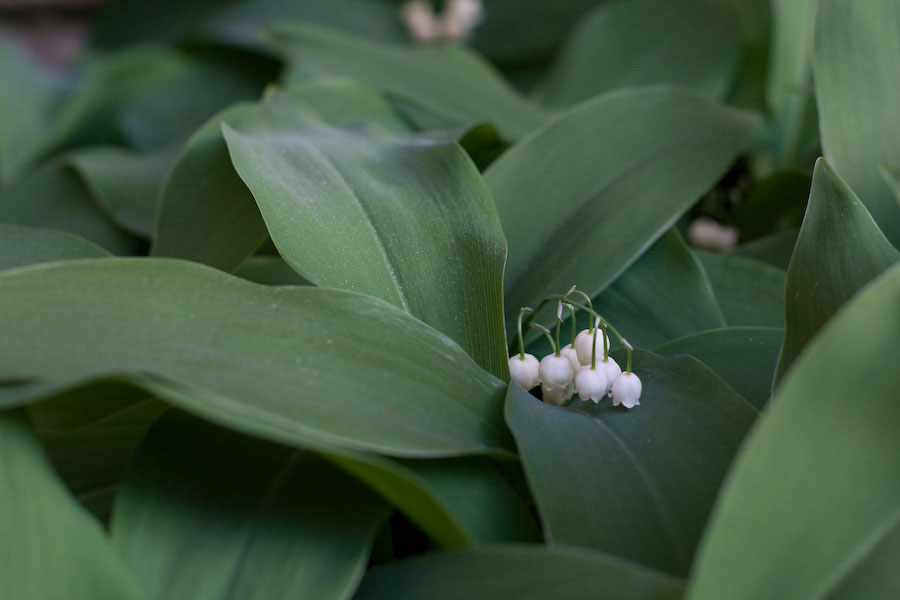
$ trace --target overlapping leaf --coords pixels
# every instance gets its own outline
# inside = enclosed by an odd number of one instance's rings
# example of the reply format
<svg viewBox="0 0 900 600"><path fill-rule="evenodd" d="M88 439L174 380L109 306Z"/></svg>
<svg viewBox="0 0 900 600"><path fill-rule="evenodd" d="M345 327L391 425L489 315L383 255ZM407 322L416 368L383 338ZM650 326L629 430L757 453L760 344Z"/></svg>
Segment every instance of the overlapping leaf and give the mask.
<svg viewBox="0 0 900 600"><path fill-rule="evenodd" d="M698 256L705 269L713 287L718 302L728 326L750 326L784 328L784 306L785 272L768 264L736 255L720 255L707 252L698 252Z"/></svg>
<svg viewBox="0 0 900 600"><path fill-rule="evenodd" d="M73 234L61 231L5 224L0 223L0 270L44 262L59 260L108 256L107 252L98 246Z"/></svg>

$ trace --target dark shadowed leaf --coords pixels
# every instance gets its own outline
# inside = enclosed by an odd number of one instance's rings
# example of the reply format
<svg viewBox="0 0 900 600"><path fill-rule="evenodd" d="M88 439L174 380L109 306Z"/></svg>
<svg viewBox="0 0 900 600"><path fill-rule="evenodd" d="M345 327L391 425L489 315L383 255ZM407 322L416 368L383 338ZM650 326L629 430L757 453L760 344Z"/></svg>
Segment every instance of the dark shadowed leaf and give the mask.
<svg viewBox="0 0 900 600"><path fill-rule="evenodd" d="M415 137L400 137L381 128L338 128L325 123L289 96L273 93L267 100L223 130L235 168L254 195L273 240L285 260L315 285L361 292L379 297L405 310L453 338L482 366L501 378L507 373L502 311L502 274L506 245L491 198L475 166L458 144Z"/></svg>
<svg viewBox="0 0 900 600"><path fill-rule="evenodd" d="M505 277L507 324L522 306L531 306L549 293L562 293L575 283L592 296L607 286L646 250L704 191L711 187L740 151L756 121L745 113L725 108L689 93L659 88L627 90L607 94L568 111L510 149L487 170L485 177L496 204L510 248Z"/></svg>
<svg viewBox="0 0 900 600"><path fill-rule="evenodd" d="M782 272L787 271L799 231L799 227L790 229L780 233L771 234L757 239L751 242L739 245L730 254L762 262L775 267Z"/></svg>
<svg viewBox="0 0 900 600"><path fill-rule="evenodd" d="M630 411L605 400L599 405L574 399L567 408L544 404L514 384L508 390L505 413L518 447L525 473L534 496L548 542L583 546L606 552L673 574L687 574L695 548L728 465L758 411L700 362L688 356L668 358L637 350L633 369L643 382L641 404ZM614 353L623 366L624 354Z"/></svg>
<svg viewBox="0 0 900 600"><path fill-rule="evenodd" d="M785 295L786 330L784 343L776 372L776 379L780 379L805 346L834 313L869 281L900 259L900 254L886 239L860 201L824 160L817 162L807 210L788 272Z"/></svg>
<svg viewBox="0 0 900 600"><path fill-rule="evenodd" d="M115 553L99 523L77 504L56 476L25 419L7 412L0 414L0 532L0 586L4 597L17 600L46 600L50 599L93 600L104 598L135 600L144 598L131 575Z"/></svg>
<svg viewBox="0 0 900 600"><path fill-rule="evenodd" d="M694 600L718 599L799 598L814 600L892 599L900 592L897 560L900 544L900 440L898 436L900 371L890 363L900 342L900 268L895 267L868 286L830 321L794 364L736 460L702 544L688 597Z"/></svg>
<svg viewBox="0 0 900 600"><path fill-rule="evenodd" d="M705 268L728 326L732 327L741 326L769 327L784 328L784 302L785 272L765 263L735 255L721 255L698 250L697 255Z"/></svg>
<svg viewBox="0 0 900 600"><path fill-rule="evenodd" d="M407 456L444 456L508 449L509 440L500 416L503 384L480 368L450 339L383 301L359 294L308 287L262 287L193 263L163 259L112 259L69 262L0 274L0 380L35 380L52 383L125 375L161 397L205 417L249 433L293 444L318 446L329 444Z"/></svg>
<svg viewBox="0 0 900 600"><path fill-rule="evenodd" d="M784 329L761 327L732 327L701 332L677 339L655 349L657 353L668 356L687 354L695 357L709 367L754 406L760 410L770 397L775 368L784 335Z"/></svg>
<svg viewBox="0 0 900 600"><path fill-rule="evenodd" d="M878 170L880 165L900 166L900 26L900 4L893 0L872 0L862 3L843 0L819 0L815 24L814 69L823 152L830 165L841 175L866 207L887 238L895 245L900 245L900 205Z"/></svg>
<svg viewBox="0 0 900 600"><path fill-rule="evenodd" d="M363 573L375 533L389 511L386 505L364 487L314 454L237 434L185 415L175 414L163 418L149 433L121 485L112 522L113 542L151 598L178 600L207 600L292 597L337 600L349 598Z"/></svg>
<svg viewBox="0 0 900 600"><path fill-rule="evenodd" d="M408 600L537 600L549 598L557 600L675 600L681 597L683 583L678 579L608 555L574 548L559 547L549 548L533 545L500 545L463 551L444 552L415 558L371 570L364 580L355 600L392 600L400 598Z"/></svg>

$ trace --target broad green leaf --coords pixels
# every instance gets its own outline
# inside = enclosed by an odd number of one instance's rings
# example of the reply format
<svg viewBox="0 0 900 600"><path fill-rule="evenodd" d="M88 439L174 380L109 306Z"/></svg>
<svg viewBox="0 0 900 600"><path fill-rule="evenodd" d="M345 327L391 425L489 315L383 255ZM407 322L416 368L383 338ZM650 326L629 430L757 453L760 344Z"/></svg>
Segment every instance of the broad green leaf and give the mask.
<svg viewBox="0 0 900 600"><path fill-rule="evenodd" d="M559 547L549 548L533 545L498 545L462 551L445 552L417 557L373 569L367 574L354 600L391 600L401 598L408 600L536 600L548 598L559 600L674 600L681 598L683 583L678 579L611 556L574 548Z"/></svg>
<svg viewBox="0 0 900 600"><path fill-rule="evenodd" d="M644 384L640 405L629 411L605 401L598 405L574 399L566 408L544 404L514 384L509 387L506 403L506 420L516 440L522 464L537 505L547 540L555 544L573 544L607 552L669 573L685 575L727 467L758 411L701 363L688 356L667 358L636 350L633 370ZM623 366L624 355L616 352L616 357Z"/></svg>
<svg viewBox="0 0 900 600"><path fill-rule="evenodd" d="M704 538L688 598L695 600L728 598L733 600L765 598L820 599L897 598L900 582L896 566L900 539L900 439L896 434L900 415L897 391L900 386L900 373L892 359L900 342L900 268L893 268L867 287L831 320L798 358L735 462Z"/></svg>
<svg viewBox="0 0 900 600"><path fill-rule="evenodd" d="M495 126L505 139L516 140L531 132L543 122L545 115L520 96L478 55L462 47L448 46L417 49L399 45L381 44L335 31L303 24L274 26L267 31L267 37L283 56L288 66L287 81L295 81L326 76L344 76L354 78L389 92L403 99L460 124L488 122Z"/></svg>
<svg viewBox="0 0 900 600"><path fill-rule="evenodd" d="M745 326L784 328L784 306L785 272L765 263L735 255L722 255L698 250L697 254L707 273L728 326L732 327Z"/></svg>
<svg viewBox="0 0 900 600"><path fill-rule="evenodd" d="M359 294L308 287L262 287L194 263L162 259L110 259L71 262L6 272L0 276L0 380L35 380L53 383L124 375L161 397L192 412L247 433L302 446L334 445L404 456L442 456L503 451L510 445L500 417L503 384L482 370L450 339L383 301Z"/></svg>
<svg viewBox="0 0 900 600"><path fill-rule="evenodd" d="M190 138L176 159L161 192L153 242L150 251L151 256L182 258L212 266L227 271L233 271L258 249L269 235L252 195L233 168L226 144L221 132L221 124L234 121L252 108L250 104L237 104L222 111L213 117Z"/></svg>
<svg viewBox="0 0 900 600"><path fill-rule="evenodd" d="M4 597L13 600L95 600L99 598L136 599L143 598L136 583L112 548L101 527L69 494L56 476L25 419L7 412L0 414L0 547L0 586Z"/></svg>
<svg viewBox="0 0 900 600"><path fill-rule="evenodd" d="M602 96L568 111L510 149L487 170L485 177L497 207L510 250L506 270L506 307L508 324L522 306L532 306L549 293L561 293L576 284L592 296L606 287L647 249L664 231L712 185L738 155L756 121L747 114L716 105L690 93L660 88L623 90Z"/></svg>
<svg viewBox="0 0 900 600"><path fill-rule="evenodd" d="M787 270L799 232L799 227L787 230L783 232L768 235L738 246L729 254L742 257L768 264L783 272Z"/></svg>
<svg viewBox="0 0 900 600"><path fill-rule="evenodd" d="M864 285L900 259L900 254L885 238L861 202L824 160L820 159L816 165L808 206L788 272L785 293L786 333L776 373L776 380L781 378L806 345L829 319Z"/></svg>
<svg viewBox="0 0 900 600"><path fill-rule="evenodd" d="M460 547L483 543L538 541L541 537L534 521L526 509L523 502L490 461L481 457L471 457L434 460L394 459L355 452L342 451L338 454L325 455L331 460L378 492L442 547Z"/></svg>
<svg viewBox="0 0 900 600"><path fill-rule="evenodd" d="M780 231L799 228L805 210L811 184L811 175L795 171L779 171L759 181L755 182L749 193L735 211L735 224L740 232L740 238L743 243Z"/></svg>
<svg viewBox="0 0 900 600"><path fill-rule="evenodd" d="M388 512L386 505L360 484L311 453L244 436L181 414L164 417L148 434L124 480L118 496L112 523L112 541L151 598L174 600L284 598L349 599L363 573L374 536Z"/></svg>
<svg viewBox="0 0 900 600"><path fill-rule="evenodd" d="M73 233L116 254L132 253L136 246L136 239L113 224L107 214L97 204L79 175L58 161L54 161L45 165L0 191L0 222L46 229L54 229Z"/></svg>
<svg viewBox="0 0 900 600"><path fill-rule="evenodd" d="M252 282L264 285L311 285L305 280L278 255L257 255L249 258L234 271L235 275Z"/></svg>
<svg viewBox="0 0 900 600"><path fill-rule="evenodd" d="M582 21L567 43L556 66L538 96L545 103L556 106L569 106L601 93L620 88L663 83L687 87L716 98L722 98L731 86L739 54L739 27L738 16L732 4L715 0L633 0L601 4Z"/></svg>
<svg viewBox="0 0 900 600"><path fill-rule="evenodd" d="M100 257L109 255L106 251L89 241L67 232L0 223L0 270L38 263L69 259Z"/></svg>
<svg viewBox="0 0 900 600"><path fill-rule="evenodd" d="M10 40L0 40L0 80L3 84L0 88L0 185L4 185L15 178L34 156L40 136L44 134L49 124L51 115L60 94L61 81L51 73L33 60L20 48Z"/></svg>
<svg viewBox="0 0 900 600"><path fill-rule="evenodd" d="M784 335L784 329L761 327L732 327L701 332L677 339L655 349L656 353L668 356L687 354L695 357L715 372L755 407L761 409L770 397L775 368Z"/></svg>
<svg viewBox="0 0 900 600"><path fill-rule="evenodd" d="M146 239L151 237L159 190L175 154L173 147L151 152L137 152L115 147L96 147L76 151L66 156L65 160L81 177L97 203L123 228Z"/></svg>
<svg viewBox="0 0 900 600"><path fill-rule="evenodd" d="M106 521L110 515L113 501L123 470L130 463L143 436L153 423L168 409L168 405L151 397L144 391L124 383L112 381L77 388L29 406L29 414L44 448L55 469L77 499L97 517Z"/></svg>
<svg viewBox="0 0 900 600"><path fill-rule="evenodd" d="M817 142L816 108L812 82L812 58L814 25L816 9L819 0L771 0L772 19L772 31L766 97L771 119L770 128L777 164L784 166L798 166L806 153L812 150L810 141Z"/></svg>
<svg viewBox="0 0 900 600"><path fill-rule="evenodd" d="M263 103L223 130L236 170L253 193L274 242L284 259L308 280L317 285L359 292L379 297L407 311L456 340L482 367L503 378L507 369L502 317L502 275L506 244L489 193L471 160L456 144L417 137L401 137L378 128L336 128L324 122L285 95L273 94Z"/></svg>
<svg viewBox="0 0 900 600"><path fill-rule="evenodd" d="M866 2L854 2L846 0L819 0L815 29L814 57L813 61L823 152L826 159L857 194L885 235L895 246L900 245L900 205L878 171L879 165L900 165L900 26L900 5L894 0L870 0Z"/></svg>

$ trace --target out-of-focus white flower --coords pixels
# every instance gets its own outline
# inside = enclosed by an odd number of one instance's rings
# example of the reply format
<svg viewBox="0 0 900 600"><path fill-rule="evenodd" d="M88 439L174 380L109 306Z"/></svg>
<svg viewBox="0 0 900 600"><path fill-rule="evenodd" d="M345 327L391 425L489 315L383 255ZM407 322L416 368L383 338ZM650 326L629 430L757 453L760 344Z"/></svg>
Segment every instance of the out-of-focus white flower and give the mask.
<svg viewBox="0 0 900 600"><path fill-rule="evenodd" d="M574 371L571 361L565 357L551 354L541 359L539 369L543 398L545 402L556 405L562 405L574 395Z"/></svg>
<svg viewBox="0 0 900 600"><path fill-rule="evenodd" d="M484 20L484 8L481 0L449 0L440 19L439 25L443 39L450 41L465 41L470 38L476 26Z"/></svg>
<svg viewBox="0 0 900 600"><path fill-rule="evenodd" d="M612 391L613 405L616 406L622 405L629 409L640 404L639 399L641 395L642 385L638 376L633 373L623 373L617 377L612 386Z"/></svg>
<svg viewBox="0 0 900 600"><path fill-rule="evenodd" d="M424 0L410 0L401 7L401 17L411 38L417 43L427 43L435 41L442 33L443 25L433 11L431 4Z"/></svg>
<svg viewBox="0 0 900 600"><path fill-rule="evenodd" d="M537 386L540 382L539 362L533 355L526 353L523 359L518 353L509 357L509 368L511 377L525 390L529 390Z"/></svg>
<svg viewBox="0 0 900 600"><path fill-rule="evenodd" d="M574 345L578 360L581 365L591 365L592 350L594 343L594 336L592 332L586 329L577 334ZM597 331L596 340L596 359L598 362L603 360L604 352L603 342L604 336L601 331ZM606 342L607 351L609 346L609 341L607 337Z"/></svg>
<svg viewBox="0 0 900 600"><path fill-rule="evenodd" d="M722 252L732 250L736 245L738 240L739 234L736 228L724 225L705 217L699 217L691 223L688 232L688 237L693 245L702 248Z"/></svg>
<svg viewBox="0 0 900 600"><path fill-rule="evenodd" d="M581 366L578 371L575 378L575 388L582 401L592 400L594 403L598 403L606 394L609 387L609 382L604 368L597 364L596 368L592 369L589 365Z"/></svg>
<svg viewBox="0 0 900 600"><path fill-rule="evenodd" d="M560 355L569 359L573 367L573 371L577 372L581 365L577 356L576 350L572 346L571 344L568 344L562 348L560 352Z"/></svg>
<svg viewBox="0 0 900 600"><path fill-rule="evenodd" d="M609 387L607 395L612 396L611 388L614 382L622 372L621 368L613 358L609 357L607 361L603 361L598 359L596 364L598 369L602 367L606 373Z"/></svg>

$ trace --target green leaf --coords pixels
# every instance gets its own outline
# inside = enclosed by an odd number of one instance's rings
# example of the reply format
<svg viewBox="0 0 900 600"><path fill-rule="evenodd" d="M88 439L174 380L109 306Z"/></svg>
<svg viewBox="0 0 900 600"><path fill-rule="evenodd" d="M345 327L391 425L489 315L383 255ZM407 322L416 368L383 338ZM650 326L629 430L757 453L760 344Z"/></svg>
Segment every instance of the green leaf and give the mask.
<svg viewBox="0 0 900 600"><path fill-rule="evenodd" d="M100 247L77 236L66 232L0 223L0 270L50 261L108 256L107 252Z"/></svg>
<svg viewBox="0 0 900 600"><path fill-rule="evenodd" d="M102 521L108 520L116 491L124 469L131 461L139 443L149 428L169 407L164 403L151 397L144 391L121 382L111 381L76 388L31 405L28 410L40 440L54 468L78 500Z"/></svg>
<svg viewBox="0 0 900 600"><path fill-rule="evenodd" d="M250 597L348 599L362 576L375 534L388 513L387 506L358 483L313 454L240 435L183 415L166 417L152 429L125 478L118 496L112 524L113 542L151 598L203 600Z"/></svg>
<svg viewBox="0 0 900 600"><path fill-rule="evenodd" d="M46 229L62 230L76 234L116 254L130 253L135 248L136 242L135 238L115 226L107 215L97 204L79 175L58 160L45 165L0 191L0 222Z"/></svg>
<svg viewBox="0 0 900 600"><path fill-rule="evenodd" d="M113 551L100 525L75 502L58 479L43 454L39 444L24 419L7 412L0 414L0 532L0 587L5 597L17 600L42 600L59 598L93 600L100 598L136 599L143 598L131 575Z"/></svg>
<svg viewBox="0 0 900 600"><path fill-rule="evenodd" d="M784 166L799 166L805 156L818 142L815 99L813 93L811 61L815 15L819 0L773 0L771 4L772 16L772 36L766 92L766 98L771 117L770 128L777 164Z"/></svg>
<svg viewBox="0 0 900 600"><path fill-rule="evenodd" d="M817 599L894 598L900 590L896 564L900 532L900 443L896 428L900 415L897 391L900 386L900 370L893 368L891 359L900 343L900 267L894 267L864 290L832 319L799 357L742 450L730 474L702 544L689 596L693 600L711 599L792 598Z"/></svg>
<svg viewBox="0 0 900 600"><path fill-rule="evenodd" d="M192 412L247 433L302 446L334 445L406 456L441 456L504 451L510 443L499 413L504 384L482 370L450 339L383 301L359 294L308 287L262 287L193 263L163 259L110 259L70 262L0 274L0 380L38 380L52 383L125 375L153 393Z"/></svg>
<svg viewBox="0 0 900 600"><path fill-rule="evenodd" d="M878 171L879 165L900 165L900 37L900 5L893 0L873 0L863 3L840 0L820 0L815 25L815 41L813 62L823 150L825 158L857 194L885 235L895 246L900 245L900 205Z"/></svg>
<svg viewBox="0 0 900 600"><path fill-rule="evenodd" d="M749 193L735 211L735 225L739 229L741 241L745 243L779 231L799 228L805 210L811 184L811 178L809 174L796 171L780 171L754 183Z"/></svg>
<svg viewBox="0 0 900 600"><path fill-rule="evenodd" d="M351 290L379 297L407 311L456 340L482 367L503 378L507 368L502 317L502 274L505 255L505 241L489 194L473 162L455 143L400 136L377 128L336 128L325 123L285 95L274 94L223 131L236 169L255 197L274 242L283 258L308 280L320 286Z"/></svg>
<svg viewBox="0 0 900 600"><path fill-rule="evenodd" d="M742 257L768 264L783 272L787 270L799 232L799 227L787 230L783 232L768 235L738 246L729 254Z"/></svg>
<svg viewBox="0 0 900 600"><path fill-rule="evenodd" d="M756 121L746 114L719 106L689 93L665 89L637 89L610 93L570 110L507 151L484 175L495 201L509 246L506 276L507 323L512 321L521 306L533 306L549 293L561 293L576 284L592 296L606 287L647 249L700 195L713 185L738 154Z"/></svg>
<svg viewBox="0 0 900 600"><path fill-rule="evenodd" d="M741 326L784 328L784 291L786 274L781 270L761 262L735 255L723 255L698 250L697 255L706 270L728 326L732 327Z"/></svg>
<svg viewBox="0 0 900 600"><path fill-rule="evenodd" d="M239 116L251 110L251 104L238 104L225 109L206 122L189 140L176 159L161 192L153 245L149 251L152 256L182 258L212 266L227 271L234 270L259 248L269 235L252 195L233 168L226 144L221 132L221 124L236 121Z"/></svg>
<svg viewBox="0 0 900 600"><path fill-rule="evenodd" d="M94 147L73 152L64 159L81 177L97 203L123 228L146 239L151 237L159 190L175 154L173 147L151 152L136 152L116 147Z"/></svg>
<svg viewBox="0 0 900 600"><path fill-rule="evenodd" d="M249 258L236 269L234 273L237 276L252 282L264 285L311 285L304 279L279 256L265 255L257 255Z"/></svg>
<svg viewBox="0 0 900 600"><path fill-rule="evenodd" d="M776 381L782 377L795 359L831 316L868 282L900 259L900 254L886 239L862 204L848 187L822 158L816 164L808 206L788 272L785 293L786 333L776 373Z"/></svg>
<svg viewBox="0 0 900 600"><path fill-rule="evenodd" d="M501 545L462 551L447 552L422 556L373 569L367 574L355 600L425 599L430 600L493 600L553 598L557 600L674 600L681 597L683 584L680 580L607 555L571 548L559 547L549 548L531 545Z"/></svg>
<svg viewBox="0 0 900 600"><path fill-rule="evenodd" d="M613 89L663 83L683 86L716 98L723 97L731 85L739 53L739 23L735 8L730 3L713 0L684 0L676 3L669 0L631 0L600 5L581 22L567 43L558 62L539 95L541 101L554 106L568 106Z"/></svg>
<svg viewBox="0 0 900 600"><path fill-rule="evenodd" d="M775 368L785 331L777 328L757 327L732 327L701 332L677 339L655 349L654 352L667 356L685 354L693 356L709 367L755 407L761 409L770 397Z"/></svg>
<svg viewBox="0 0 900 600"><path fill-rule="evenodd" d="M555 544L572 544L600 550L676 575L686 575L706 520L731 459L758 412L703 364L688 356L666 358L636 350L633 371L642 379L641 405L633 409L614 408L608 400L598 405L574 399L567 409L544 404L514 384L509 387L506 403L506 420L516 440L522 464L537 505L548 541Z"/></svg>
<svg viewBox="0 0 900 600"><path fill-rule="evenodd" d="M448 46L417 49L398 45L377 43L335 31L303 24L273 26L266 32L269 40L283 56L288 66L287 81L295 81L326 76L344 76L354 78L384 90L429 111L461 124L488 122L494 125L504 138L510 140L519 139L540 125L546 116L520 96L500 78L493 68L476 54L462 47Z"/></svg>
<svg viewBox="0 0 900 600"><path fill-rule="evenodd" d="M378 492L442 547L462 547L482 543L538 541L541 537L534 521L526 509L523 502L502 476L495 465L483 457L468 457L433 460L391 459L370 454L342 451L338 454L325 455L331 460Z"/></svg>

